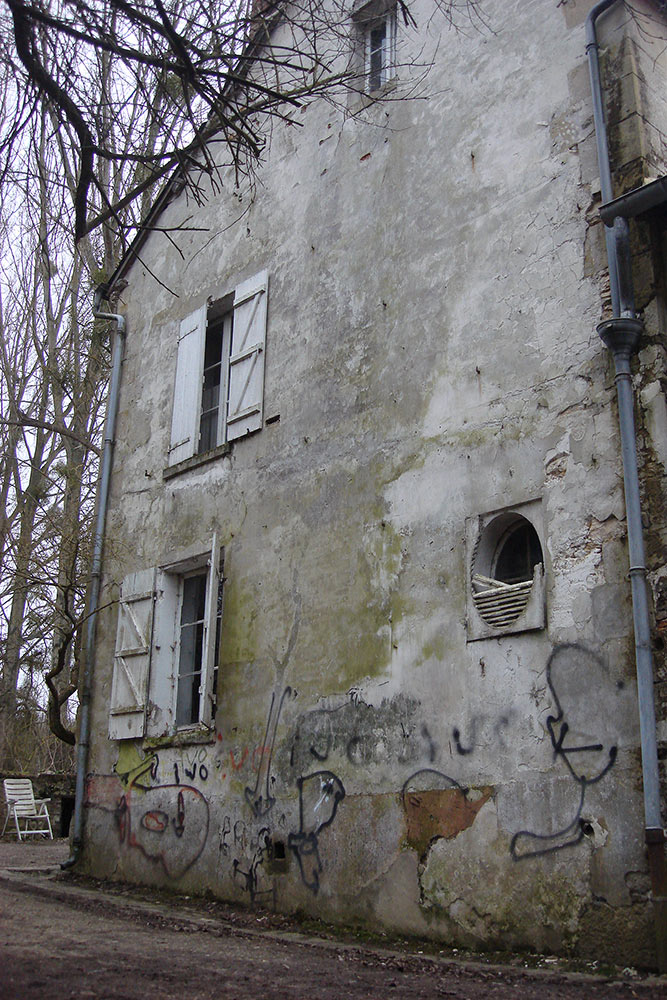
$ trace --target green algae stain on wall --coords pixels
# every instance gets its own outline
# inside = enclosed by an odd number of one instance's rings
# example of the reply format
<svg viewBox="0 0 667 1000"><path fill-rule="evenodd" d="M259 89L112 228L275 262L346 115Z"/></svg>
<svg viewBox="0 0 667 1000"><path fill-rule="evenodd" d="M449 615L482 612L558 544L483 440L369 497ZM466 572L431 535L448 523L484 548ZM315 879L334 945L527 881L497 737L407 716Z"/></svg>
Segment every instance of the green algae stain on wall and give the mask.
<svg viewBox="0 0 667 1000"><path fill-rule="evenodd" d="M252 662L257 656L257 637L256 624L258 612L254 598L247 590L243 590L241 584L231 579L225 583L223 614L219 657L221 666L226 663Z"/></svg>

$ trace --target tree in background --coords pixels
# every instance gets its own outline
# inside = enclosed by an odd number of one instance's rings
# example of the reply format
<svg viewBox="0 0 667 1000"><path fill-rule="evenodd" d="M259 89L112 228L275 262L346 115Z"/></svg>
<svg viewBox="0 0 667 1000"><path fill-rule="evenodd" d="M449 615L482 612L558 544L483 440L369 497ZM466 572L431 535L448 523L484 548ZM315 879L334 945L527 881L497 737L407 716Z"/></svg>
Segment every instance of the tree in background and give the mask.
<svg viewBox="0 0 667 1000"><path fill-rule="evenodd" d="M87 0L6 0L0 8L0 33L5 40L4 62L10 66L18 98L16 119L5 123L0 142L7 170L15 146L41 106L48 105L57 121L68 130L75 182L72 190L74 231L78 240L104 222L128 225L127 207L142 202L157 183L179 166L196 197L200 189L187 171L191 165L212 174L228 164L245 173L260 156L273 118L287 118L315 96L338 101L351 90L363 90L363 63L351 42L350 0L293 0L290 5L266 0ZM441 12L449 25L482 20L476 0L432 0L432 10ZM155 136L146 147L140 134L125 132L119 143L113 123L126 114L128 100ZM132 181L118 186L101 183L110 165L133 164ZM106 58L108 71L103 98L107 115L99 116L97 68ZM396 0L405 24L414 23L409 0ZM419 76L427 67L410 64ZM130 216L136 226L140 212Z"/></svg>
<svg viewBox="0 0 667 1000"><path fill-rule="evenodd" d="M67 707L78 685L95 491L110 353L108 324L92 316L92 290L112 272L125 248L124 226L110 223L73 241L78 185L77 135L47 101L36 106L14 142L12 160L5 164L0 213L0 562L2 569L0 589L0 766L7 768L35 767L35 746L42 746L45 762L56 759L51 746L43 746L44 717L57 738L72 746L75 741L72 710ZM97 94L96 129L119 154L117 160L99 160L89 208L93 213L138 184L143 164L122 152L141 141L145 157L159 155L162 136L143 105L129 96L123 105L111 96L116 78L115 56L104 52L86 70L89 89ZM164 93L154 97L150 112L164 123L170 115L169 139L178 135L180 110ZM4 74L4 109L18 107L18 97L10 74ZM35 741L25 738L28 719Z"/></svg>

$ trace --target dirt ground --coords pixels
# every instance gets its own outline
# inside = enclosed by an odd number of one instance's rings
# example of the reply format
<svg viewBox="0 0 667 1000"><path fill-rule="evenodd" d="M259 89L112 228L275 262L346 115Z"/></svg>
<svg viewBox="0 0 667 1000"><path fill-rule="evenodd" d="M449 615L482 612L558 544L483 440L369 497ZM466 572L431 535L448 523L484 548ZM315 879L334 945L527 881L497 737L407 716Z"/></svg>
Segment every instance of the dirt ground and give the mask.
<svg viewBox="0 0 667 1000"><path fill-rule="evenodd" d="M504 966L441 955L424 955L414 942L397 950L339 938L323 931L306 933L296 923L276 915L235 910L223 904L172 898L63 875L54 866L69 855L65 841L30 845L0 843L0 1000L91 1000L142 1000L146 998L202 1000L317 1000L409 998L416 1000L443 998L510 1000L652 998L667 998L667 978L641 977L631 969L611 977L569 974L552 958L540 969L524 968L520 956Z"/></svg>

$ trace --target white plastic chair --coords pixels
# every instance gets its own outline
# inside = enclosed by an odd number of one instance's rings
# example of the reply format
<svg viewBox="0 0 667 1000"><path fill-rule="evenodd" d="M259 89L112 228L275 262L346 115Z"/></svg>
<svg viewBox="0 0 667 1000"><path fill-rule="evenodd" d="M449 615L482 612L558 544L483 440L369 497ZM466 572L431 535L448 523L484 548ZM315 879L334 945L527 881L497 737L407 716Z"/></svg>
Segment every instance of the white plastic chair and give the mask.
<svg viewBox="0 0 667 1000"><path fill-rule="evenodd" d="M1 836L3 836L11 815L13 816L19 841L30 835L46 835L53 840L53 835L48 810L46 804L50 799L41 799L35 800L31 779L4 779L4 789L7 806L7 814Z"/></svg>

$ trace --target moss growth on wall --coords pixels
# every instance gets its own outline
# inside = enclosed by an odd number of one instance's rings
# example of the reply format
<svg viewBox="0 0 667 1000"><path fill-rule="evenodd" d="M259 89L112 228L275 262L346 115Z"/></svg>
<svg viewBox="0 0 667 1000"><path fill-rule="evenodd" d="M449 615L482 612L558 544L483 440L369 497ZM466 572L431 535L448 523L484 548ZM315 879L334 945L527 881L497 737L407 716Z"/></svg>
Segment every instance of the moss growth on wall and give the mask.
<svg viewBox="0 0 667 1000"><path fill-rule="evenodd" d="M222 667L225 663L235 663L254 660L257 655L257 641L256 624L258 612L254 597L248 590L243 589L240 582L230 579L225 586L219 661Z"/></svg>

